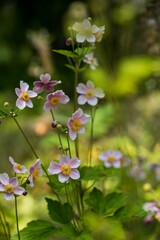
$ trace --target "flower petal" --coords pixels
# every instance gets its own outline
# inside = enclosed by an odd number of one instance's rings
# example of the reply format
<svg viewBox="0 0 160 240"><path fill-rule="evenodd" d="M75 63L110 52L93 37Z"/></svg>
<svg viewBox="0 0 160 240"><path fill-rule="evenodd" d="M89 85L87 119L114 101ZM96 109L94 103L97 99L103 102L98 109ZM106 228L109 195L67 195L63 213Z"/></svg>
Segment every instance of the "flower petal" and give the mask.
<svg viewBox="0 0 160 240"><path fill-rule="evenodd" d="M18 98L16 102L16 106L20 109L22 110L23 109L26 107L26 102L21 99L22 98Z"/></svg>
<svg viewBox="0 0 160 240"><path fill-rule="evenodd" d="M50 162L50 167L49 165L48 172L51 174L59 174L61 171L61 167L58 163L54 162Z"/></svg>
<svg viewBox="0 0 160 240"><path fill-rule="evenodd" d="M0 183L2 183L4 185L9 184L9 177L7 173L2 173L4 174L0 174Z"/></svg>
<svg viewBox="0 0 160 240"><path fill-rule="evenodd" d="M26 82L22 81L20 81L20 87L22 91L23 92L27 92L29 87L29 86Z"/></svg>
<svg viewBox="0 0 160 240"><path fill-rule="evenodd" d="M60 174L59 172L58 177L59 182L63 183L68 181L69 179L69 175L63 175L61 172Z"/></svg>
<svg viewBox="0 0 160 240"><path fill-rule="evenodd" d="M13 187L17 187L18 185L18 179L15 177L11 178L9 181L9 185L10 183Z"/></svg>
<svg viewBox="0 0 160 240"><path fill-rule="evenodd" d="M4 196L6 200L11 200L13 198L14 194L15 193L4 193Z"/></svg>
<svg viewBox="0 0 160 240"><path fill-rule="evenodd" d="M70 158L69 164L71 167L72 168L76 168L80 166L80 160L77 158L72 158L71 160Z"/></svg>
<svg viewBox="0 0 160 240"><path fill-rule="evenodd" d="M19 186L18 186L14 189L14 193L17 195L22 195L25 190L23 187Z"/></svg>
<svg viewBox="0 0 160 240"><path fill-rule="evenodd" d="M78 170L76 169L72 169L70 174L69 175L72 179L76 179L80 178L80 174Z"/></svg>

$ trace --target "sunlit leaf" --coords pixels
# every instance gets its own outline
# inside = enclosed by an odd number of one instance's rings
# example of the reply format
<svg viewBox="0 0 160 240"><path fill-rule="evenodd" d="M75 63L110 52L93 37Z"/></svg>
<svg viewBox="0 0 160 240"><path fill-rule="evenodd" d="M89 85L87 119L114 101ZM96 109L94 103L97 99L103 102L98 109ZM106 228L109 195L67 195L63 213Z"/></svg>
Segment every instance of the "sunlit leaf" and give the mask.
<svg viewBox="0 0 160 240"><path fill-rule="evenodd" d="M48 206L49 215L51 219L60 223L65 224L70 223L73 218L73 214L74 214L71 206L67 203L61 204L60 202L52 200L53 199L45 198L47 202Z"/></svg>

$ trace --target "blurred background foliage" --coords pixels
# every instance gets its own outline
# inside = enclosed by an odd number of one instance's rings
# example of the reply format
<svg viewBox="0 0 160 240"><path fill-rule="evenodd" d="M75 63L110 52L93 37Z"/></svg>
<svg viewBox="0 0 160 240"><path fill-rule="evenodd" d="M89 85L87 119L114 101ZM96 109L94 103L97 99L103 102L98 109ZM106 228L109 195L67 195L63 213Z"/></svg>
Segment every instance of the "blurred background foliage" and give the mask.
<svg viewBox="0 0 160 240"><path fill-rule="evenodd" d="M101 43L97 45L95 54L100 65L95 71L88 69L80 75L80 81L92 80L98 86L102 87L106 94L106 98L97 110L95 122L94 145L94 158L96 162L99 151L103 149L113 148L120 149L126 154L133 159L139 156L147 158L151 161L160 162L160 120L160 14L160 0L113 0L55 1L51 0L45 1L8 0L0 2L0 79L0 104L9 101L13 106L16 99L14 88L19 86L20 79L28 82L31 86L41 73L49 72L53 79L61 79L63 91L72 99L73 95L73 73L64 66L67 61L64 56L54 53L52 49L66 49L65 40L69 35L68 26L87 17L92 17L92 22L98 25L105 25L106 29L105 35ZM50 160L56 159L59 153L57 149L57 142L50 125L51 119L47 112L42 114L42 105L37 103L34 109L26 109L19 114L19 120L47 167ZM29 166L34 160L33 156L22 137L18 132L13 121L9 119L0 124L0 171L12 171L7 161L10 154L16 161L25 162ZM71 105L56 111L63 123L72 113ZM83 143L88 140L81 139ZM41 194L37 194L40 199ZM31 206L33 200L30 200Z"/></svg>

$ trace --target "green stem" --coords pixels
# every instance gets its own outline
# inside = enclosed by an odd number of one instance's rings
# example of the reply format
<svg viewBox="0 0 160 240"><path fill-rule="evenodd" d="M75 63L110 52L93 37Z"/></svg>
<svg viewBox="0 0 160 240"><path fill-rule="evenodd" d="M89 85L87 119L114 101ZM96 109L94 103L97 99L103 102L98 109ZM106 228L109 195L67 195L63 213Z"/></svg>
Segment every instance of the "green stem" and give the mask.
<svg viewBox="0 0 160 240"><path fill-rule="evenodd" d="M9 239L5 225L5 223L4 223L1 215L0 213L0 218L1 224L3 228L6 239L9 240Z"/></svg>
<svg viewBox="0 0 160 240"><path fill-rule="evenodd" d="M15 194L15 207L16 221L17 232L18 238L20 240L21 239L20 236L19 227L18 214L18 210L17 201L17 197Z"/></svg>
<svg viewBox="0 0 160 240"><path fill-rule="evenodd" d="M69 196L67 188L67 184L65 182L65 191L67 199L67 202L72 206L73 206L72 203L71 199L70 201L71 197L69 200ZM76 221L74 217L73 218L73 223L76 230L77 231L79 232L79 229Z"/></svg>
<svg viewBox="0 0 160 240"><path fill-rule="evenodd" d="M60 129L57 129L57 133L60 145L62 148L62 150L61 148L63 155L65 152L63 146L62 139L61 141L61 136L59 130ZM55 121L54 113L53 112L51 108L50 111L53 121Z"/></svg>
<svg viewBox="0 0 160 240"><path fill-rule="evenodd" d="M37 159L39 159L38 156L35 151L29 140L25 134L23 130L19 124L16 118L15 117L11 117L13 118L15 122L22 134L25 139L29 145L32 151L36 158Z"/></svg>
<svg viewBox="0 0 160 240"><path fill-rule="evenodd" d="M76 155L79 159L79 148L78 139L78 135L77 137L74 142L75 142L75 149Z"/></svg>
<svg viewBox="0 0 160 240"><path fill-rule="evenodd" d="M68 132L66 135L67 141L69 151L69 155L71 159L72 154L71 156L71 149L69 139Z"/></svg>
<svg viewBox="0 0 160 240"><path fill-rule="evenodd" d="M74 111L78 110L77 109L77 93L76 89L78 82L78 78L79 70L80 62L82 62L78 59L76 59L75 62L75 71L74 86Z"/></svg>
<svg viewBox="0 0 160 240"><path fill-rule="evenodd" d="M94 127L93 129L94 126L95 112L96 111L95 108L91 108L91 124L90 137L89 152L89 165L91 165L92 157L93 143L93 131Z"/></svg>

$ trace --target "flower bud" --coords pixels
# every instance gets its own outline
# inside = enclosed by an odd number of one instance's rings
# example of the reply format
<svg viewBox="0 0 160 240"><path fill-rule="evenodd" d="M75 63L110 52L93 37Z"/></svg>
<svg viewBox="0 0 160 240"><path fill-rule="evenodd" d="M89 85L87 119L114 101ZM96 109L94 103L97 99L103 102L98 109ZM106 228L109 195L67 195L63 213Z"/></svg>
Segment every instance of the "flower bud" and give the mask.
<svg viewBox="0 0 160 240"><path fill-rule="evenodd" d="M4 107L8 107L9 106L9 102L5 102L4 105Z"/></svg>
<svg viewBox="0 0 160 240"><path fill-rule="evenodd" d="M72 45L73 42L72 37L71 39L70 37L66 39L66 45L68 46Z"/></svg>
<svg viewBox="0 0 160 240"><path fill-rule="evenodd" d="M37 98L38 100L42 100L43 98L43 97L39 95Z"/></svg>
<svg viewBox="0 0 160 240"><path fill-rule="evenodd" d="M146 192L151 190L152 188L151 184L149 183L145 183L143 186L143 190L146 191Z"/></svg>
<svg viewBox="0 0 160 240"><path fill-rule="evenodd" d="M61 129L62 127L62 126L59 122L57 125L57 128Z"/></svg>
<svg viewBox="0 0 160 240"><path fill-rule="evenodd" d="M25 196L29 193L26 191L24 191L23 194Z"/></svg>
<svg viewBox="0 0 160 240"><path fill-rule="evenodd" d="M55 120L55 121L51 123L52 128L56 128L58 124L59 124L57 120Z"/></svg>

